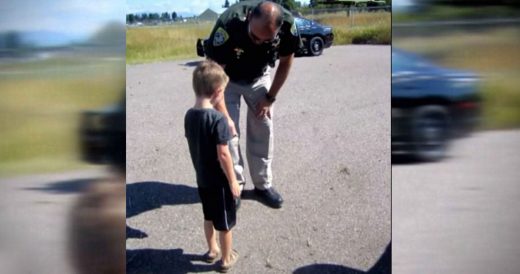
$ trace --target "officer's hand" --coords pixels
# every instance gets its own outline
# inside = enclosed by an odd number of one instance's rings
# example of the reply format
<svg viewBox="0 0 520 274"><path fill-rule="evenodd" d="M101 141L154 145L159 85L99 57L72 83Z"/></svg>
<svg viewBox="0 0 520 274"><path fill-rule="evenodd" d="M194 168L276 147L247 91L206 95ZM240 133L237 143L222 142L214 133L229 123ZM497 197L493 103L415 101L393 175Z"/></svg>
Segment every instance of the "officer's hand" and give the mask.
<svg viewBox="0 0 520 274"><path fill-rule="evenodd" d="M256 106L257 114L256 112L257 118L261 118L266 116L269 118L271 118L271 111L270 113L271 105L272 103L267 100L266 98L262 98L257 104Z"/></svg>
<svg viewBox="0 0 520 274"><path fill-rule="evenodd" d="M230 132L232 137L237 136L238 134L234 123L232 119L228 118L230 119L227 120Z"/></svg>

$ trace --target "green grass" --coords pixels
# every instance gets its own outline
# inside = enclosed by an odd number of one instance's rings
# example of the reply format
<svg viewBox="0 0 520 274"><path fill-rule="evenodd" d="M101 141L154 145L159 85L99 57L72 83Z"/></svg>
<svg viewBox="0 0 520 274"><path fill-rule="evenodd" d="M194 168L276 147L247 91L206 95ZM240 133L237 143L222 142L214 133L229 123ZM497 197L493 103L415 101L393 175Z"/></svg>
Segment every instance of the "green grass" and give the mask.
<svg viewBox="0 0 520 274"><path fill-rule="evenodd" d="M0 88L2 95L0 102L0 131L3 135L0 139L0 176L6 176L27 173L45 172L66 170L88 166L79 160L77 134L79 113L83 110L102 107L107 104L114 103L120 96L125 84L125 67L123 62L102 62L98 60L91 60L91 67L85 60L47 61L18 64L1 64L0 69ZM4 74L14 70L22 72L22 74Z"/></svg>
<svg viewBox="0 0 520 274"><path fill-rule="evenodd" d="M434 36L424 35L417 37L394 37L393 42L394 46L423 54L438 63L449 67L473 70L483 76L480 90L484 99L483 104L483 122L480 129L497 129L520 128L520 77L520 54L518 50L520 46L520 31L516 28L487 29L479 32L469 33L455 30Z"/></svg>
<svg viewBox="0 0 520 274"><path fill-rule="evenodd" d="M367 13L363 13L351 15L351 17L347 17L343 11L342 13L322 15L314 16L314 20L326 25L329 25L333 27L334 39L334 45L361 44L391 44L391 14L387 12Z"/></svg>
<svg viewBox="0 0 520 274"><path fill-rule="evenodd" d="M208 37L212 29L214 22L207 22L198 24L191 23L187 24L177 24L169 26L151 27L127 28L127 49L126 60L129 64L153 62L167 60L179 60L192 58L196 57L195 45L197 38L204 38ZM391 44L391 15L387 12L365 13L355 14L348 18L344 12L330 14L310 16L307 17L324 24L332 26L335 37L333 45L358 44Z"/></svg>
<svg viewBox="0 0 520 274"><path fill-rule="evenodd" d="M127 49L126 60L129 64L149 62L165 60L175 60L186 59L196 57L195 45L198 38L205 38L209 36L214 23L210 22L198 24L178 24L170 26L131 28L127 28Z"/></svg>
<svg viewBox="0 0 520 274"><path fill-rule="evenodd" d="M517 75L520 75L520 69L515 72L511 72L511 74L493 75L489 76L483 84L482 93L484 100L484 108L483 119L481 127L483 129L499 129L520 128L520 80Z"/></svg>

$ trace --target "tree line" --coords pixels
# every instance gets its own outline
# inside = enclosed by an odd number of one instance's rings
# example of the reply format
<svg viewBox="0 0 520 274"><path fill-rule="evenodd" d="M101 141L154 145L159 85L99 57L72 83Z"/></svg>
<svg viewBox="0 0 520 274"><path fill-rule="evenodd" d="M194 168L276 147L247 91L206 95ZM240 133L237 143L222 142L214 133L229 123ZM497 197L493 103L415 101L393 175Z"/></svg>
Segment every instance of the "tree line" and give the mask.
<svg viewBox="0 0 520 274"><path fill-rule="evenodd" d="M126 17L126 23L129 24L141 23L162 22L172 22L181 21L183 20L182 16L180 16L175 12L170 13L166 12L164 12L160 14L158 13L145 13L127 14Z"/></svg>
<svg viewBox="0 0 520 274"><path fill-rule="evenodd" d="M175 12L164 12L162 13L146 13L126 14L126 20L127 24L144 23L174 22L183 20L182 16L180 16ZM275 2L290 10L298 10L304 8L323 8L332 7L327 2L331 1L331 4L339 1L327 0L310 0L309 4L307 5L302 4L302 2L293 0L268 0L274 2ZM246 0L236 0L231 4L229 0L225 0L222 6L223 8L227 8L233 4L244 1ZM387 5L391 5L391 0L383 0Z"/></svg>

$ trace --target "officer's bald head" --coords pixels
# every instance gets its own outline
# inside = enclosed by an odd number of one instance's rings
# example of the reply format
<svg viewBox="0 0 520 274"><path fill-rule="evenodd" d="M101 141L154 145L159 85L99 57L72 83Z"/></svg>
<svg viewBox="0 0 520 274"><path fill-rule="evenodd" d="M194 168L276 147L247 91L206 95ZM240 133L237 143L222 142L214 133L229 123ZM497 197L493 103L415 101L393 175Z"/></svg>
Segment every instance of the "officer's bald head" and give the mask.
<svg viewBox="0 0 520 274"><path fill-rule="evenodd" d="M283 21L283 12L281 7L277 4L273 2L266 1L262 1L253 9L252 14L252 18L258 19L263 21L263 23L268 24L273 24L276 28L280 27Z"/></svg>
<svg viewBox="0 0 520 274"><path fill-rule="evenodd" d="M266 1L262 1L254 8L249 16L249 21L250 35L253 41L258 44L267 41L274 39L280 28L283 22L283 11L280 5L272 2Z"/></svg>

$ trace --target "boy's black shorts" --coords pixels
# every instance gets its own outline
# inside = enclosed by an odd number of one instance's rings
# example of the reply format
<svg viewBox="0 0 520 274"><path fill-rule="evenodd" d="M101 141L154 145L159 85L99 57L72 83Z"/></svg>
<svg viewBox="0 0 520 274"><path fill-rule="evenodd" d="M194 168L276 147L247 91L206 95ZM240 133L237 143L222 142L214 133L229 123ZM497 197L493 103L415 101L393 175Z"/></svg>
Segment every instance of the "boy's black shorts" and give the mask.
<svg viewBox="0 0 520 274"><path fill-rule="evenodd" d="M236 206L234 198L229 187L209 187L207 188L198 188L199 195L202 203L204 218L207 221L212 221L215 229L219 231L227 231L232 229L236 223Z"/></svg>

